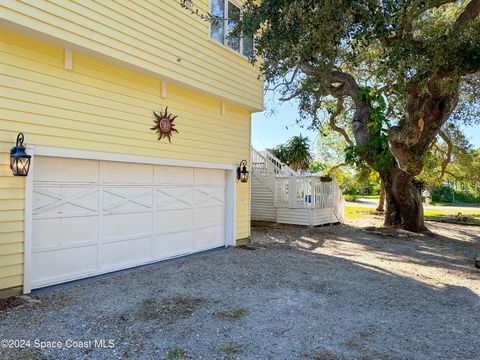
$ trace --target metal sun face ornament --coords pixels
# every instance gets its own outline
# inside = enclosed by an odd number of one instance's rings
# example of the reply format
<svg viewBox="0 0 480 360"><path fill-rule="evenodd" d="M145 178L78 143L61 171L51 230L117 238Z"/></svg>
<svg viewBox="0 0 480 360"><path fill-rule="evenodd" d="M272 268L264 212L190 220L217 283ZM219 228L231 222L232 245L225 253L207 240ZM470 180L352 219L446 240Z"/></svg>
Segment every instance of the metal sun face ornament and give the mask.
<svg viewBox="0 0 480 360"><path fill-rule="evenodd" d="M178 133L178 130L173 127L175 127L174 120L178 117L168 113L168 107L166 107L164 112L160 112L156 113L154 110L153 114L155 118L154 121L154 125L151 129L158 133L158 140L161 140L163 138L167 138L171 144L172 131Z"/></svg>

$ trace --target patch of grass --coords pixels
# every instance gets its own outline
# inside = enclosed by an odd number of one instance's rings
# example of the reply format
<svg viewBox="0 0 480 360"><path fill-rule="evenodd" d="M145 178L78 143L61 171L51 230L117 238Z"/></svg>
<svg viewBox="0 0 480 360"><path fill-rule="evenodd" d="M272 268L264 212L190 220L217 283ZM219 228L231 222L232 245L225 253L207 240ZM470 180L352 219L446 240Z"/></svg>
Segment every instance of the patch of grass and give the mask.
<svg viewBox="0 0 480 360"><path fill-rule="evenodd" d="M449 223L470 224L480 225L480 210L473 210L467 209L460 212L447 209L432 210L428 209L424 211L425 220L447 222ZM383 214L375 213L374 208L357 206L346 206L345 209L346 218L351 219L372 218L383 219Z"/></svg>
<svg viewBox="0 0 480 360"><path fill-rule="evenodd" d="M379 199L379 195L357 195L357 197L367 199Z"/></svg>
<svg viewBox="0 0 480 360"><path fill-rule="evenodd" d="M459 214L466 215L480 216L480 209L478 210L469 209L459 210L442 209L436 210L438 209L430 210L432 209L429 209L425 210L425 215L433 216L438 215L455 215Z"/></svg>
<svg viewBox="0 0 480 360"><path fill-rule="evenodd" d="M450 223L467 224L480 225L480 212L477 213L475 210L460 212L455 213L449 210L426 210L424 214L426 220L444 222Z"/></svg>
<svg viewBox="0 0 480 360"><path fill-rule="evenodd" d="M370 207L354 206L346 206L345 209L345 214L346 218L353 219L368 218L372 217L382 219L384 215L380 215L377 213L375 213L375 209Z"/></svg>
<svg viewBox="0 0 480 360"><path fill-rule="evenodd" d="M169 349L165 358L163 359L166 360L173 360L188 359L190 358L187 352L184 350L180 348L176 347Z"/></svg>
<svg viewBox="0 0 480 360"><path fill-rule="evenodd" d="M242 317L246 315L248 312L246 309L242 308L238 308L233 310L227 311L218 311L213 314L215 316L220 318L237 319Z"/></svg>
<svg viewBox="0 0 480 360"><path fill-rule="evenodd" d="M430 205L435 206L441 206L460 207L471 207L477 205L478 205L478 203L474 203L458 202L446 202L436 201L432 201L430 204Z"/></svg>
<svg viewBox="0 0 480 360"><path fill-rule="evenodd" d="M227 355L232 355L237 354L244 351L245 346L240 344L229 344L229 345L219 348L218 351L222 352Z"/></svg>
<svg viewBox="0 0 480 360"><path fill-rule="evenodd" d="M356 200L358 199L357 195L344 195L344 197L345 201L352 202L358 201Z"/></svg>
<svg viewBox="0 0 480 360"><path fill-rule="evenodd" d="M171 322L191 316L200 304L204 302L204 299L182 296L176 296L169 299L162 300L151 298L144 299L139 310L139 314L140 318L146 321L151 320L162 320Z"/></svg>

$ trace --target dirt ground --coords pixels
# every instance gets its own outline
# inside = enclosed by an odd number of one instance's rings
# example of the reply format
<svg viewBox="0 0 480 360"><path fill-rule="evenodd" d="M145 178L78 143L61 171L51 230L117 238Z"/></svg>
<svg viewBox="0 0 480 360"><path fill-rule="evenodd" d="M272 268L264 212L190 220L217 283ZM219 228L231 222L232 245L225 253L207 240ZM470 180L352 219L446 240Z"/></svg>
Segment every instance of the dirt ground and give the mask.
<svg viewBox="0 0 480 360"><path fill-rule="evenodd" d="M156 264L100 279L77 283L35 294L0 310L0 339L30 340L30 346L22 349L1 348L0 358L17 359L353 359L480 359L480 271L474 267L474 258L480 251L480 227L428 223L434 234L420 236L374 229L370 220L356 220L343 225L308 228L281 225L253 227L252 232L253 249L228 249ZM34 339L45 342L61 342L61 348L35 349ZM77 344L102 339L112 347L81 346Z"/></svg>

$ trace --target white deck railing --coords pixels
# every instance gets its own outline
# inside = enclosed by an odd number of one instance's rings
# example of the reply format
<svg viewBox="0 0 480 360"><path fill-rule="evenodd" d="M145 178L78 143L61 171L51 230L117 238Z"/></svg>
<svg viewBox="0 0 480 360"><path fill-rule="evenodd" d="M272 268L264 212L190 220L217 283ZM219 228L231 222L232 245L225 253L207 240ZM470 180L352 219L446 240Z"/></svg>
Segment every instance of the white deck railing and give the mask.
<svg viewBox="0 0 480 360"><path fill-rule="evenodd" d="M296 172L292 169L286 164L282 162L276 157L271 153L267 151L261 151L263 152L258 152L262 157L272 164L273 164L277 171L276 175L281 176L297 176Z"/></svg>
<svg viewBox="0 0 480 360"><path fill-rule="evenodd" d="M305 176L301 177L276 177L275 200L275 206L279 208L290 208L295 209L302 208L306 209L325 208L337 208L341 209L343 198L342 194L335 180L327 181L322 181L320 177L316 176Z"/></svg>
<svg viewBox="0 0 480 360"><path fill-rule="evenodd" d="M260 152L252 148L251 157L251 168L256 178L262 182L271 192L274 202L274 207L278 209L312 209L312 212L319 212L313 209L331 209L332 218L330 222L335 222L334 218L341 222L344 222L344 201L342 193L337 183L334 179L323 180L318 176L298 176L295 171L267 151Z"/></svg>

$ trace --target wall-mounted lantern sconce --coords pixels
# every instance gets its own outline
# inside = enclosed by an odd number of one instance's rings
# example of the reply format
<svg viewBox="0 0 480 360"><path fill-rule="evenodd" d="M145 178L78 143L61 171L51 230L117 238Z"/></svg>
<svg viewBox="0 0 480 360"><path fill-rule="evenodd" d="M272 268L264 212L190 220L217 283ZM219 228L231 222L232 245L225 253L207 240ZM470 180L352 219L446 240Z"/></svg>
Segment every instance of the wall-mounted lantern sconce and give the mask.
<svg viewBox="0 0 480 360"><path fill-rule="evenodd" d="M31 156L26 153L23 145L24 137L23 133L19 133L16 142L16 146L11 149L10 154L10 167L12 170L14 176L27 176L29 171Z"/></svg>
<svg viewBox="0 0 480 360"><path fill-rule="evenodd" d="M248 181L249 172L248 171L246 167L247 163L247 161L246 160L242 160L237 168L237 179L244 183Z"/></svg>

